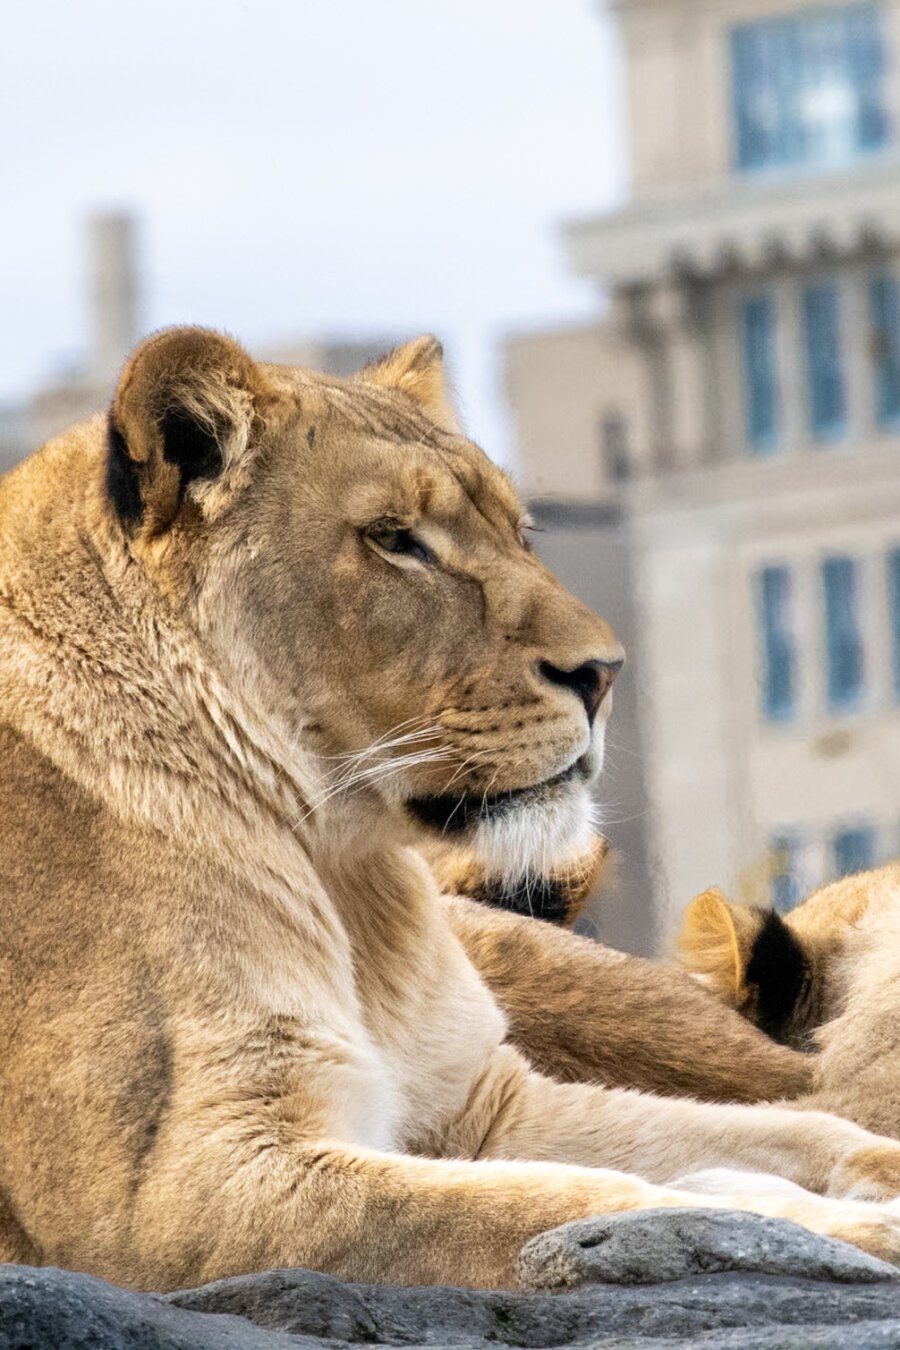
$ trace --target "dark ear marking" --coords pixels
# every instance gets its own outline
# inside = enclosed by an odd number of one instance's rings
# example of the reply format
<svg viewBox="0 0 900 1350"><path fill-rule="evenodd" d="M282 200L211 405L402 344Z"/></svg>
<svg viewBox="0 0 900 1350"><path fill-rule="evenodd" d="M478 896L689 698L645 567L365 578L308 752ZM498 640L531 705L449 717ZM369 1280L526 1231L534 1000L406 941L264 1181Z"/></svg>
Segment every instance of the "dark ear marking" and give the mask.
<svg viewBox="0 0 900 1350"><path fill-rule="evenodd" d="M809 967L802 947L795 936L775 911L769 911L753 945L746 973L746 983L758 989L758 1022L760 1029L774 1039L782 1040L791 1018L796 1009L808 977Z"/></svg>
<svg viewBox="0 0 900 1350"><path fill-rule="evenodd" d="M198 420L184 409L176 406L165 412L160 421L160 431L162 438L164 459L179 468L181 475L181 493L182 497L187 486L196 479L214 477L222 470L223 458L218 437L212 427Z"/></svg>
<svg viewBox="0 0 900 1350"><path fill-rule="evenodd" d="M126 524L139 524L143 514L138 467L129 454L125 438L111 413L107 423L106 483L109 496L120 519Z"/></svg>
<svg viewBox="0 0 900 1350"><path fill-rule="evenodd" d="M179 470L178 507L182 503L187 486L197 479L215 477L223 468L223 457L218 438L211 427L195 418L183 408L173 407L163 414L159 426L164 460ZM106 475L107 490L120 520L127 525L138 525L144 517L144 507L141 492L141 469L129 453L127 442L112 413L108 416Z"/></svg>

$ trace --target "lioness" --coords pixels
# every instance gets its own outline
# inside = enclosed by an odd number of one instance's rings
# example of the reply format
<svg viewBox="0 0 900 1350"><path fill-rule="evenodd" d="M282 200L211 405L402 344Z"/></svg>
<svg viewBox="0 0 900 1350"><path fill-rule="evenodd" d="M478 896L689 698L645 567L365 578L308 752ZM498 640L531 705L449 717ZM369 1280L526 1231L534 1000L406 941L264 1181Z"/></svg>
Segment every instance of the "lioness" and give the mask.
<svg viewBox="0 0 900 1350"><path fill-rule="evenodd" d="M680 944L686 968L699 975L721 998L777 1041L818 1052L811 1059L813 1078L810 1094L797 1099L796 1106L834 1111L883 1134L900 1137L900 863L824 885L784 917L770 910L731 903L716 891L706 892L687 908Z"/></svg>
<svg viewBox="0 0 900 1350"><path fill-rule="evenodd" d="M496 867L518 874L583 852L589 841L589 784L600 768L610 687L623 655L610 629L565 592L530 551L521 507L507 479L455 428L433 339L417 340L348 382L256 362L227 337L178 328L146 340L126 366L110 410L50 443L0 484L0 891L3 901L0 1175L4 1258L73 1266L128 1285L163 1289L268 1266L303 1264L355 1280L506 1286L522 1242L542 1229L589 1214L694 1201L661 1183L716 1162L776 1172L838 1199L730 1195L714 1202L783 1215L900 1259L900 1219L868 1203L900 1192L900 1147L828 1115L683 1101L542 1078L507 1038L505 1017L458 940L426 863L407 845L428 832L456 831ZM760 1048L759 1032L729 1028L714 1001L695 991L709 1038ZM540 1017L554 998L554 960L521 970ZM484 912L514 947L533 921ZM480 924L471 902L458 902L459 928Z"/></svg>

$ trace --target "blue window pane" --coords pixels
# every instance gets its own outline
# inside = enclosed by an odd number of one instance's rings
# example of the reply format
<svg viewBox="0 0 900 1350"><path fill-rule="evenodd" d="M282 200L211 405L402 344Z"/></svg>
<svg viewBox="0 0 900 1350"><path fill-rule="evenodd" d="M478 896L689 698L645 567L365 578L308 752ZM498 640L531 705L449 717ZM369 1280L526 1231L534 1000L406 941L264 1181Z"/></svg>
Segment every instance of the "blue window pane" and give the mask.
<svg viewBox="0 0 900 1350"><path fill-rule="evenodd" d="M828 705L832 711L845 711L858 707L863 691L863 650L858 611L858 564L850 557L833 557L825 560L822 567L825 605L826 648Z"/></svg>
<svg viewBox="0 0 900 1350"><path fill-rule="evenodd" d="M835 877L839 878L868 870L875 866L877 846L875 832L871 827L856 827L839 831L833 839Z"/></svg>
<svg viewBox="0 0 900 1350"><path fill-rule="evenodd" d="M827 282L805 288L804 297L804 320L810 424L813 437L820 441L832 441L842 438L846 424L846 406L841 346L839 293L836 282Z"/></svg>
<svg viewBox="0 0 900 1350"><path fill-rule="evenodd" d="M798 836L792 833L782 833L773 837L770 848L772 870L771 891L771 903L778 913L784 914L793 909L803 898L803 884L801 874L801 845Z"/></svg>
<svg viewBox="0 0 900 1350"><path fill-rule="evenodd" d="M746 413L746 433L749 447L757 453L770 453L778 448L778 395L775 304L772 296L764 295L746 299L743 303L741 317Z"/></svg>
<svg viewBox="0 0 900 1350"><path fill-rule="evenodd" d="M856 144L861 151L881 149L888 141L889 129L886 107L887 70L880 7L872 5L857 5L847 11L847 51L851 86L855 92L857 109Z"/></svg>
<svg viewBox="0 0 900 1350"><path fill-rule="evenodd" d="M900 702L900 546L890 551L888 555L888 579L892 654L893 684L896 697Z"/></svg>
<svg viewBox="0 0 900 1350"><path fill-rule="evenodd" d="M870 292L871 317L874 352L876 413L878 424L885 429L895 427L900 419L900 283L893 276L873 280Z"/></svg>
<svg viewBox="0 0 900 1350"><path fill-rule="evenodd" d="M737 168L744 170L802 165L821 166L846 164L860 154L881 149L889 140L882 5L866 0L862 3L810 8L791 15L738 25L732 31L732 72Z"/></svg>
<svg viewBox="0 0 900 1350"><path fill-rule="evenodd" d="M761 674L761 692L763 712L768 721L785 722L792 720L795 709L795 649L792 619L792 581L789 569L782 565L763 568L758 577L758 604L762 669Z"/></svg>

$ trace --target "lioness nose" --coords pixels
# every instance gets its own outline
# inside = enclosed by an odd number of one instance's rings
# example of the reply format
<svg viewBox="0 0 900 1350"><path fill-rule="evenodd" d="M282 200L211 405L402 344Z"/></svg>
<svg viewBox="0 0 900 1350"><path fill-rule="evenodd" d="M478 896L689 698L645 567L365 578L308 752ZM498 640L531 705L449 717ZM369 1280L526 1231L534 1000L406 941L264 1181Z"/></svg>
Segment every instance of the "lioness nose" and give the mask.
<svg viewBox="0 0 900 1350"><path fill-rule="evenodd" d="M623 664L622 660L610 661L590 660L571 670L565 670L545 661L538 662L538 673L550 683L570 689L581 699L591 725L601 704Z"/></svg>

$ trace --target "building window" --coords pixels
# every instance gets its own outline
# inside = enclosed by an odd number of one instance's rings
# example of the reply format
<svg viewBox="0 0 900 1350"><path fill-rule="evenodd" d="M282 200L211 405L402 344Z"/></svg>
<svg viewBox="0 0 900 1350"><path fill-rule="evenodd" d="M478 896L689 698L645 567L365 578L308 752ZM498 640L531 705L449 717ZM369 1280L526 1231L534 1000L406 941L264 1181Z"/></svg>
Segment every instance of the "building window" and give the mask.
<svg viewBox="0 0 900 1350"><path fill-rule="evenodd" d="M877 423L884 429L896 428L900 420L900 282L894 277L881 277L871 283L870 300L875 380L875 398Z"/></svg>
<svg viewBox="0 0 900 1350"><path fill-rule="evenodd" d="M737 25L732 31L732 80L737 169L744 171L805 165L813 167L844 166L858 156L884 147L888 139L885 48L881 5L868 2L814 7L785 16Z"/></svg>
<svg viewBox="0 0 900 1350"><path fill-rule="evenodd" d="M859 705L863 690L863 648L858 609L858 564L851 557L838 556L825 559L822 568L825 610L826 651L828 708L833 712L851 711Z"/></svg>
<svg viewBox="0 0 900 1350"><path fill-rule="evenodd" d="M743 301L741 315L747 442L751 450L761 454L772 453L778 448L778 388L776 342L776 315L774 298L767 294L747 298Z"/></svg>
<svg viewBox="0 0 900 1350"><path fill-rule="evenodd" d="M843 437L846 425L846 403L841 346L839 290L834 280L807 287L804 292L803 303L810 428L813 439L822 442L832 442Z"/></svg>
<svg viewBox="0 0 900 1350"><path fill-rule="evenodd" d="M794 908L804 897L804 887L801 872L801 841L795 833L785 832L772 837L770 848L771 870L771 904L778 913L785 914Z"/></svg>
<svg viewBox="0 0 900 1350"><path fill-rule="evenodd" d="M892 658L893 685L897 700L900 701L900 546L891 550L888 555L888 581Z"/></svg>
<svg viewBox="0 0 900 1350"><path fill-rule="evenodd" d="M836 833L833 840L834 874L836 879L872 869L876 864L877 844L875 831L870 827L858 826L841 830Z"/></svg>
<svg viewBox="0 0 900 1350"><path fill-rule="evenodd" d="M762 569L758 577L758 603L762 670L761 675L761 699L764 716L770 722L790 722L795 714L795 648L792 619L792 580L790 570L784 566L770 566Z"/></svg>
<svg viewBox="0 0 900 1350"><path fill-rule="evenodd" d="M607 481L617 483L625 482L630 476L630 466L628 448L627 423L620 415L610 415L603 418L600 429L604 476Z"/></svg>

